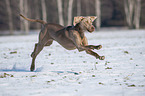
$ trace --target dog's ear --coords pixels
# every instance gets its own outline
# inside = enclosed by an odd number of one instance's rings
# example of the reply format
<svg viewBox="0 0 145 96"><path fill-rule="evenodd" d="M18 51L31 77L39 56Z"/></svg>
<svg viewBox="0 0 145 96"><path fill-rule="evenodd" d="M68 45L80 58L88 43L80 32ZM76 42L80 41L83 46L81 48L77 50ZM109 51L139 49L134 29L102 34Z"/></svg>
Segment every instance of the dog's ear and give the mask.
<svg viewBox="0 0 145 96"><path fill-rule="evenodd" d="M92 22L98 17L96 16L89 16L89 18L90 18Z"/></svg>
<svg viewBox="0 0 145 96"><path fill-rule="evenodd" d="M80 16L76 16L78 17L74 17L73 26L74 24L74 26L85 18L86 17Z"/></svg>

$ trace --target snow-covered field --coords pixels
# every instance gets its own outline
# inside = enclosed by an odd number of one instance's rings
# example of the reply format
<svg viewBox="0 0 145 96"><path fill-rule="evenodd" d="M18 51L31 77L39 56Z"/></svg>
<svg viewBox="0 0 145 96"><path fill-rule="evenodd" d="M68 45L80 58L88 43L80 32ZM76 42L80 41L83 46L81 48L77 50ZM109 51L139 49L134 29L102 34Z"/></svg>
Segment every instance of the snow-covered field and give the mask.
<svg viewBox="0 0 145 96"><path fill-rule="evenodd" d="M34 72L30 72L29 70L31 62L31 58L30 55L33 50L35 42L37 42L38 34L25 35L21 36L6 36L0 37L0 96L145 96L145 30L118 30L114 31L104 30L103 31L91 33L85 33L88 39L89 44L97 45L102 44L103 48L99 50L95 50L98 54L103 55L107 58L102 61L96 59L92 56L89 55L84 52L78 52L77 50L69 51L60 46L57 42L53 42L53 44L49 47L45 47L41 53L38 56L36 60L36 68Z"/></svg>

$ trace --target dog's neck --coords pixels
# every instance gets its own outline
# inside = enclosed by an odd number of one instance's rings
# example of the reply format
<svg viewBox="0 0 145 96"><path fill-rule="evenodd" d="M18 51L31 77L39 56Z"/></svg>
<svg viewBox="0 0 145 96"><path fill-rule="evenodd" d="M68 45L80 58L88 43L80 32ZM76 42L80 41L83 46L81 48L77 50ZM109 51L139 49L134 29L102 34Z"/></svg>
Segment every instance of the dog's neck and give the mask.
<svg viewBox="0 0 145 96"><path fill-rule="evenodd" d="M78 23L74 26L75 30L77 30L79 32L82 39L84 38L84 32L87 30L85 29L84 29L82 25L80 24L82 23Z"/></svg>
<svg viewBox="0 0 145 96"><path fill-rule="evenodd" d="M84 29L81 23L77 23L74 27L77 31L81 32L85 32L87 30L85 29Z"/></svg>

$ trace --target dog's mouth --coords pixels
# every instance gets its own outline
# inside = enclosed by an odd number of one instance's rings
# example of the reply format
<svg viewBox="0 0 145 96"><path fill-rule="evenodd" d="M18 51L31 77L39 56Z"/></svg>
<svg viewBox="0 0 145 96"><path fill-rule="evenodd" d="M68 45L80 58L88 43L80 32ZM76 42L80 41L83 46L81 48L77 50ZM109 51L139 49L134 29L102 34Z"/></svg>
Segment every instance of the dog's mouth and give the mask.
<svg viewBox="0 0 145 96"><path fill-rule="evenodd" d="M92 26L86 30L91 33L96 29L94 28L96 27Z"/></svg>

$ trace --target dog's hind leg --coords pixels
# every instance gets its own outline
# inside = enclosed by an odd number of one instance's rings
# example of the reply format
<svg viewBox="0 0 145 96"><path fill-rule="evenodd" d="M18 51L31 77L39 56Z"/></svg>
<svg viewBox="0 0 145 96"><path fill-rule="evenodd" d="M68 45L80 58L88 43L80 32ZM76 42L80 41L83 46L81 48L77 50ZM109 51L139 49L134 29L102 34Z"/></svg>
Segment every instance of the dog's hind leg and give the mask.
<svg viewBox="0 0 145 96"><path fill-rule="evenodd" d="M35 67L35 60L37 56L43 48L45 46L39 43L37 43L36 45L35 43L35 47L34 50L31 55L32 59L32 61L30 69L32 71L34 71Z"/></svg>
<svg viewBox="0 0 145 96"><path fill-rule="evenodd" d="M49 41L45 41L44 43L39 43L35 44L34 52L32 52L31 58L32 56L32 61L30 69L32 71L34 71L35 67L35 60L37 56L41 51L44 47L45 46L50 46L51 45L53 41L51 40L47 40Z"/></svg>
<svg viewBox="0 0 145 96"><path fill-rule="evenodd" d="M31 58L32 56L32 61L30 69L32 71L34 71L35 67L35 60L37 56L41 51L44 47L45 46L50 46L52 44L53 40L49 39L48 41L46 37L41 41L44 41L40 43L40 42L36 44L35 45L34 52L32 52Z"/></svg>
<svg viewBox="0 0 145 96"><path fill-rule="evenodd" d="M53 40L48 40L48 42L44 45L46 46L50 46L53 42Z"/></svg>
<svg viewBox="0 0 145 96"><path fill-rule="evenodd" d="M41 39L39 36L39 42L35 44L35 46L34 50L31 55L32 59L32 61L30 69L32 71L34 71L35 67L35 60L37 56L41 51L44 47L44 46L48 45L47 46L52 44L52 40L53 42L52 38L51 40L49 34L45 28L42 30L41 31L41 32L45 31L46 34L43 36L41 36ZM41 34L40 33L40 35L41 35Z"/></svg>

